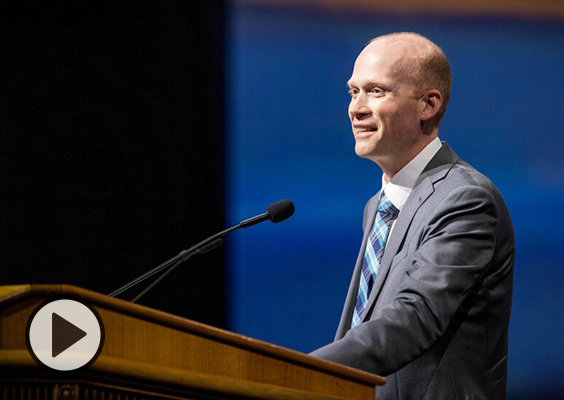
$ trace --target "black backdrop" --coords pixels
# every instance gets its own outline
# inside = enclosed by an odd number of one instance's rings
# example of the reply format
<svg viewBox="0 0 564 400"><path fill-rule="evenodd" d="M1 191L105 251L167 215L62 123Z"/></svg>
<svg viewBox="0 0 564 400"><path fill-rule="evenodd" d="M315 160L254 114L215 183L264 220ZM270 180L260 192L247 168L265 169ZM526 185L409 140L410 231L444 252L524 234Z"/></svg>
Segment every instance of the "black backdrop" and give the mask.
<svg viewBox="0 0 564 400"><path fill-rule="evenodd" d="M2 130L1 143L0 284L33 283L67 283L106 293L224 227L224 96L223 67L224 1L83 1L30 1L12 0L1 4L1 72L0 115ZM224 326L224 268L221 248L212 253L189 260L142 299L139 303L218 326ZM132 290L121 297L130 298L136 294Z"/></svg>

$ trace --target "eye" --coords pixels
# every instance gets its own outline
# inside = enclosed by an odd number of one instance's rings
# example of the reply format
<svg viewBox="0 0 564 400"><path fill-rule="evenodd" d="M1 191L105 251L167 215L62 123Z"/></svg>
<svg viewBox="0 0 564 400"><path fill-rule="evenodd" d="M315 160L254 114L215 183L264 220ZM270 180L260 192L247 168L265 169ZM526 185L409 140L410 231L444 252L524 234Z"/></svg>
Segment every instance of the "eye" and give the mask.
<svg viewBox="0 0 564 400"><path fill-rule="evenodd" d="M375 87L369 92L372 94L378 95L382 95L386 92L385 91L383 88L379 87Z"/></svg>
<svg viewBox="0 0 564 400"><path fill-rule="evenodd" d="M348 91L349 95L353 98L354 98L358 95L359 91L357 88L349 88Z"/></svg>

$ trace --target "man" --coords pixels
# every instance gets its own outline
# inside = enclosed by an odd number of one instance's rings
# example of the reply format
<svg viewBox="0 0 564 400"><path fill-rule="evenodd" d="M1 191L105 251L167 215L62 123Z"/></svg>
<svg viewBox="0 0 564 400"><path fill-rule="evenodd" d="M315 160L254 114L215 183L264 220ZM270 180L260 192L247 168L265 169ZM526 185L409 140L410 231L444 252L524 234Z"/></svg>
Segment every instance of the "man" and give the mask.
<svg viewBox="0 0 564 400"><path fill-rule="evenodd" d="M410 32L378 37L367 45L357 58L349 85L351 96L349 111L357 155L375 161L383 171L382 190L367 202L363 221L364 237L345 303L335 342L315 351L315 356L385 376L388 383L378 390L378 398L389 400L440 400L485 399L500 400L506 398L507 352L508 328L511 304L514 254L514 234L509 214L501 195L489 180L463 161L444 143L438 139L439 126L450 96L451 76L449 63L440 48L424 37Z"/></svg>

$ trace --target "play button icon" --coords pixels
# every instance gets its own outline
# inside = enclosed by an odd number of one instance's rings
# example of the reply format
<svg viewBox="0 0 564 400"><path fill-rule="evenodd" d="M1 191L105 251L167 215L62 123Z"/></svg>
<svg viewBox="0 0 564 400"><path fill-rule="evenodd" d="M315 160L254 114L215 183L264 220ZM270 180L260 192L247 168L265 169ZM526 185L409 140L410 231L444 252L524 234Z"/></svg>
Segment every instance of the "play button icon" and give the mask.
<svg viewBox="0 0 564 400"><path fill-rule="evenodd" d="M87 333L69 322L57 314L52 312L52 331L54 332L52 335L52 357L54 358L87 335Z"/></svg>
<svg viewBox="0 0 564 400"><path fill-rule="evenodd" d="M26 331L26 342L30 353L36 362L47 367L61 371L70 371L91 365L99 355L102 349L104 341L104 328L103 323L97 311L89 305L73 300L61 299L44 302L36 308L29 318Z"/></svg>

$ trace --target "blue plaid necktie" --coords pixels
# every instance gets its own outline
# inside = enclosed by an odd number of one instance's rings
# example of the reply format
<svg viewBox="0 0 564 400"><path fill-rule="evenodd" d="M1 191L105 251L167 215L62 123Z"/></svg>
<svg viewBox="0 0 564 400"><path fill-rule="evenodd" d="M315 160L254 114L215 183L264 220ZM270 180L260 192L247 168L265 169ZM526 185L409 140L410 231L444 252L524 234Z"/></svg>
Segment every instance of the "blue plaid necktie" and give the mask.
<svg viewBox="0 0 564 400"><path fill-rule="evenodd" d="M351 324L351 329L361 323L361 316L366 306L370 292L374 284L378 270L380 266L386 243L390 230L390 226L399 213L399 211L383 193L379 201L379 205L373 226L368 238L362 268L359 287L358 296L356 301Z"/></svg>

